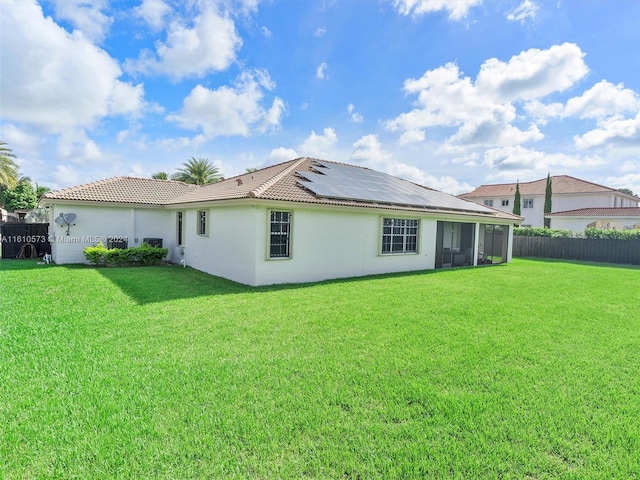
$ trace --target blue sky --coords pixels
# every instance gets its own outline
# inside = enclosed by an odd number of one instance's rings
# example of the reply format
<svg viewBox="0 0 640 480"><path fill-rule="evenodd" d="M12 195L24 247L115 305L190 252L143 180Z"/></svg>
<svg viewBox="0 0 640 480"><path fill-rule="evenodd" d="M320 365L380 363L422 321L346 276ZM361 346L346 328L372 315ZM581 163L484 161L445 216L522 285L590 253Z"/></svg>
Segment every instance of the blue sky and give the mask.
<svg viewBox="0 0 640 480"><path fill-rule="evenodd" d="M191 156L209 158L226 177L300 156L310 156L366 166L451 193L462 193L484 183L527 181L563 173L613 187L640 190L640 2L633 0L491 0L344 0L340 1L258 0L1 0L0 5L0 136L17 154L21 173L42 185L60 188L118 175L149 176L158 170L172 173Z"/></svg>

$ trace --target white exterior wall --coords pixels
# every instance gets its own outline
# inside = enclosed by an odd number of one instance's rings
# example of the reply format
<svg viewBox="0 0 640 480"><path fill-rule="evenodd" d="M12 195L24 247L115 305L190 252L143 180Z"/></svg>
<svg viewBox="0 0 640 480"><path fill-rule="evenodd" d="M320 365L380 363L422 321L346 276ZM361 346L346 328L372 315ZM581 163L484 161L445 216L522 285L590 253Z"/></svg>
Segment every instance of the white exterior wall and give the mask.
<svg viewBox="0 0 640 480"><path fill-rule="evenodd" d="M170 218L170 212L159 209L151 209L111 206L91 206L66 204L50 206L50 219L49 234L53 258L56 263L64 264L73 263L86 263L86 259L83 253L83 249L88 246L95 245L102 240L106 247L108 237L123 237L128 238L128 247L141 246L143 237L152 237L163 238L166 249L168 240L174 239L173 235L169 236L167 230L167 222ZM66 235L67 227L60 227L53 221L61 213L76 213L75 225L70 226L69 236Z"/></svg>
<svg viewBox="0 0 640 480"><path fill-rule="evenodd" d="M632 200L621 194L619 195L612 192L604 192L602 193L566 194L553 194L552 199L552 212L559 212L587 208L637 207L639 202ZM521 194L521 200L524 205L524 199L534 199L534 204L533 208L523 208L521 205L521 215L524 219L521 225L527 225L533 227L544 227L544 195L527 195ZM485 200L493 200L493 208L501 211L512 213L513 209L513 196L509 197L502 197L482 198L473 200L480 204L484 204ZM509 206L501 206L502 200L509 200Z"/></svg>
<svg viewBox="0 0 640 480"><path fill-rule="evenodd" d="M418 237L418 254L381 255L382 228L381 224L383 215L378 212L327 211L311 209L293 209L291 247L291 259L268 259L269 229L269 210L265 208L258 219L256 284L309 282L327 279L416 270L433 269L435 262L435 243L436 221L421 218ZM396 218L420 218L413 215L401 212L395 212L384 216Z"/></svg>
<svg viewBox="0 0 640 480"><path fill-rule="evenodd" d="M551 217L551 228L575 231L584 231L588 226L594 222L599 222L597 228L607 228L619 230L623 230L631 226L640 225L640 217L611 217L607 218L595 217Z"/></svg>
<svg viewBox="0 0 640 480"><path fill-rule="evenodd" d="M203 208L184 210L184 226L183 247L176 246L171 256L171 260L178 264L183 258L186 265L207 273L250 285L255 285L256 247L256 233L258 213L256 209L248 205L211 208ZM207 211L208 234L204 236L198 234L198 210L203 210ZM176 211L172 211L173 225L176 225ZM174 227L174 238L177 231Z"/></svg>
<svg viewBox="0 0 640 480"><path fill-rule="evenodd" d="M86 263L82 249L108 237L128 237L129 246L139 246L145 237L162 238L164 247L169 249L169 260L179 264L182 259L186 265L207 273L250 285L309 282L328 279L407 271L435 269L435 257L437 221L474 222L463 217L429 218L405 212L385 212L362 209L354 210L294 205L269 206L265 205L218 205L213 208L189 208L183 210L183 245L177 245L177 209L152 209L110 206L60 205L51 207L52 219L60 213L77 213L76 224L71 227L70 236L66 238L66 229L53 224L49 234L54 237L52 244L52 255L57 263ZM382 218L419 218L418 254L381 255L382 229ZM291 227L291 256L287 259L269 259L270 210L292 212ZM198 234L198 210L207 211L207 235ZM509 227L509 246L513 229Z"/></svg>

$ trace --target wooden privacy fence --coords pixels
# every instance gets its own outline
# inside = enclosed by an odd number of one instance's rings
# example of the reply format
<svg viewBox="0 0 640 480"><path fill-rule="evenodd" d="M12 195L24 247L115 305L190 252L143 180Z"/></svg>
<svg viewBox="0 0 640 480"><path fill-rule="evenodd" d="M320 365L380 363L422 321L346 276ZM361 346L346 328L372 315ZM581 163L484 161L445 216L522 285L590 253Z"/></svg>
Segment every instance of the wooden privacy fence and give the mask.
<svg viewBox="0 0 640 480"><path fill-rule="evenodd" d="M534 257L589 261L622 264L640 265L640 240L589 239L585 238L559 238L545 237L513 236L513 257Z"/></svg>

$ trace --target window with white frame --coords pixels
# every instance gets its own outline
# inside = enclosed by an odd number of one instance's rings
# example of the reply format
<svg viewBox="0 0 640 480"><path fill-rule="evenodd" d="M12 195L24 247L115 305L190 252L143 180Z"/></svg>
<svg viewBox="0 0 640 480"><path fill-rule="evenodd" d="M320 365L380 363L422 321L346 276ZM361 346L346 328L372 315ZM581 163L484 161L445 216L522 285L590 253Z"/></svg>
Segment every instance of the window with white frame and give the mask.
<svg viewBox="0 0 640 480"><path fill-rule="evenodd" d="M503 199L501 203L502 206L509 206L509 202L510 203L508 199Z"/></svg>
<svg viewBox="0 0 640 480"><path fill-rule="evenodd" d="M208 234L208 230L207 211L203 210L201 210L197 212L198 220L197 231L198 235L205 236L209 235Z"/></svg>
<svg viewBox="0 0 640 480"><path fill-rule="evenodd" d="M528 209L533 208L534 199L524 199L523 202L522 206L524 209Z"/></svg>
<svg viewBox="0 0 640 480"><path fill-rule="evenodd" d="M269 258L290 258L291 229L291 212L281 211L270 211L270 231Z"/></svg>
<svg viewBox="0 0 640 480"><path fill-rule="evenodd" d="M388 254L413 253L418 253L418 234L419 220L415 219L387 218L383 218L382 227L382 243L381 254Z"/></svg>
<svg viewBox="0 0 640 480"><path fill-rule="evenodd" d="M484 205L486 206L493 207L493 199L489 199L491 200L484 200Z"/></svg>

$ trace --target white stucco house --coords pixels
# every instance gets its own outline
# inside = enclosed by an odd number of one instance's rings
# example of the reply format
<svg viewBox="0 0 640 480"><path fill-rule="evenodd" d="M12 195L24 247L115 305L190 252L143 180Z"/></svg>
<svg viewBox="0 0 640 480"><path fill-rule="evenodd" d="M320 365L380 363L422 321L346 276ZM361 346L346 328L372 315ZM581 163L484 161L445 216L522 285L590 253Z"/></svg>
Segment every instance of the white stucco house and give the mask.
<svg viewBox="0 0 640 480"><path fill-rule="evenodd" d="M620 207L616 208L584 208L547 214L550 219L550 228L577 231L582 231L588 228L623 230L627 230L640 229L640 207Z"/></svg>
<svg viewBox="0 0 640 480"><path fill-rule="evenodd" d="M139 246L145 241L161 245L169 250L168 260L248 285L306 282L374 274L509 262L511 258L513 226L522 222L520 217L471 202L367 168L308 158L299 158L207 185L197 186L174 181L126 177L117 177L46 193L41 200L41 205L49 208L53 260L60 264L85 262L83 248L99 241L116 246ZM72 225L59 226L53 220L61 214L75 213Z"/></svg>
<svg viewBox="0 0 640 480"><path fill-rule="evenodd" d="M640 198L619 191L608 187L565 175L551 177L552 183L552 206L551 213L570 211L581 209L604 208L630 208L639 206ZM521 198L521 214L523 218L522 226L531 227L544 227L544 209L546 182L546 177L535 181L519 183ZM516 182L505 184L493 184L481 185L471 192L459 196L459 198L471 201L507 212L512 212L516 188ZM552 225L551 228L559 228Z"/></svg>

